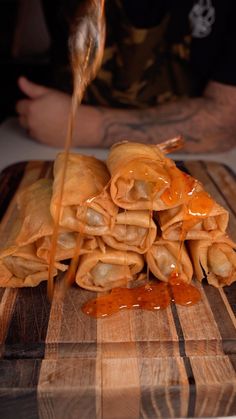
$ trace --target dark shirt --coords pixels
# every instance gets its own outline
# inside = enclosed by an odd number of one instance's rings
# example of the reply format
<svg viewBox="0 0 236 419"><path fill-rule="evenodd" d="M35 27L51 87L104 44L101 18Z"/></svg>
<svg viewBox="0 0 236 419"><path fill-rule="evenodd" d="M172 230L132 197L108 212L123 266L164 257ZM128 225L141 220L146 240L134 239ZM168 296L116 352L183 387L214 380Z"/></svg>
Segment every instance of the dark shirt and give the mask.
<svg viewBox="0 0 236 419"><path fill-rule="evenodd" d="M149 106L154 106L182 95L195 96L200 95L209 79L227 84L236 85L236 56L234 45L236 30L234 20L236 7L235 0L106 0L106 10L107 30L106 47L102 67L95 80L87 89L85 101L92 104L100 104L106 106L134 108L143 108ZM80 0L43 0L48 23L53 41L52 48L56 71L69 80L69 60L67 44L70 23Z"/></svg>
<svg viewBox="0 0 236 419"><path fill-rule="evenodd" d="M131 0L123 0L124 7L129 18L135 26L141 28L154 26L166 13L171 12L171 18L166 37L171 42L181 42L181 38L190 30L191 42L189 62L196 76L203 84L210 79L227 84L236 85L236 52L235 48L236 34L235 18L236 8L236 2L232 0L162 0L158 1L152 0L141 1Z"/></svg>

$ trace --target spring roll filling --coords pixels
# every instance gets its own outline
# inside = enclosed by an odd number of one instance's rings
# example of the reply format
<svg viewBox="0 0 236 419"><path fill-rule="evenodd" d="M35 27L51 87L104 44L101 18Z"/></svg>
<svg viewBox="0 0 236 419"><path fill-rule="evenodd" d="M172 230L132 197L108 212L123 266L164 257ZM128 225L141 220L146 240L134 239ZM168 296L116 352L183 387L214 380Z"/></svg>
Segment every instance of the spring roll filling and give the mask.
<svg viewBox="0 0 236 419"><path fill-rule="evenodd" d="M100 262L99 262L91 269L90 274L90 276L92 280L92 283L96 285L97 286L104 286L105 284L117 281L121 279L125 279L129 280L132 279L132 275L131 275L129 267L127 266L118 265Z"/></svg>
<svg viewBox="0 0 236 419"><path fill-rule="evenodd" d="M130 243L133 245L138 245L142 244L145 239L146 235L148 231L146 228L134 226L127 225L115 225L112 231L112 235L117 241L126 243Z"/></svg>
<svg viewBox="0 0 236 419"><path fill-rule="evenodd" d="M177 268L177 263L176 259L166 247L162 245L158 245L160 246L156 247L153 253L154 257L161 272L167 277L169 277L173 271Z"/></svg>
<svg viewBox="0 0 236 419"><path fill-rule="evenodd" d="M79 208L76 215L78 220L85 223L90 226L103 226L105 222L104 219L103 215L91 208Z"/></svg>
<svg viewBox="0 0 236 419"><path fill-rule="evenodd" d="M209 248L208 252L209 270L218 277L225 278L227 278L231 276L233 272L236 267L236 254L231 248L231 252L226 248L227 249L222 248L218 248L217 245L213 245Z"/></svg>

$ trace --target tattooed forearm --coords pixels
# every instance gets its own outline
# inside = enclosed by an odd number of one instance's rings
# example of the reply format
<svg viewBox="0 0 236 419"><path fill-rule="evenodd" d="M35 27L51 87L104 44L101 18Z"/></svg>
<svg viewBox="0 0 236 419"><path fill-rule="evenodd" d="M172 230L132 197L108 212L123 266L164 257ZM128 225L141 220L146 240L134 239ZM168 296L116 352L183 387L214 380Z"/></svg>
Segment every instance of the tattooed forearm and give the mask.
<svg viewBox="0 0 236 419"><path fill-rule="evenodd" d="M236 145L236 124L235 120L236 96L236 88L229 86L224 86L217 83L211 83L203 98L187 99L181 100L155 108L151 108L144 110L99 110L102 112L101 147L108 147L115 142L124 139L151 143L155 144L164 140L180 134L185 138L186 144L183 152L220 152L228 150ZM232 93L234 96L235 102L232 102Z"/></svg>

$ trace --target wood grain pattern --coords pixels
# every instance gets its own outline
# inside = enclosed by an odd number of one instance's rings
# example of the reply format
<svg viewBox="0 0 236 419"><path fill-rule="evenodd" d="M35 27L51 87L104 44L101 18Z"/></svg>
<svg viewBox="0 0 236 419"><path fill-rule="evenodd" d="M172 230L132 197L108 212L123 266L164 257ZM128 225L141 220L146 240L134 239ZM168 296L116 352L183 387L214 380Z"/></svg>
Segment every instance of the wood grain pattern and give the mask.
<svg viewBox="0 0 236 419"><path fill-rule="evenodd" d="M0 418L12 418L17 410L19 418L61 419L67 417L73 418L138 419L190 417L211 417L232 415L236 413L236 283L221 290L216 289L204 283L197 285L202 295L201 303L187 309L173 304L165 310L153 312L135 310L123 311L107 318L95 320L84 315L81 310L82 304L96 294L72 286L65 294L62 287L62 281L58 277L52 303L47 302L45 282L36 288L15 290L0 288ZM236 200L235 175L223 165L210 162L185 162L185 169L201 180L217 201L230 211L229 233L236 240ZM0 191L2 195L0 235L3 240L16 211L15 191L43 176L51 176L51 163L31 162L13 166L0 175Z"/></svg>
<svg viewBox="0 0 236 419"><path fill-rule="evenodd" d="M195 416L200 417L235 415L235 402L236 380L235 371L228 357L226 356L215 356L213 357L191 357L190 360L195 378L196 394Z"/></svg>
<svg viewBox="0 0 236 419"><path fill-rule="evenodd" d="M38 408L40 418L48 418L63 419L67 417L76 418L96 418L96 387L101 384L96 382L96 359L85 359L63 358L65 359L43 360L42 362L38 384Z"/></svg>
<svg viewBox="0 0 236 419"><path fill-rule="evenodd" d="M11 419L15 417L22 419L28 418L37 419L38 417L37 388L39 378L39 374L41 366L41 360L34 359L26 360L18 359L16 360L0 360L0 417L3 419Z"/></svg>

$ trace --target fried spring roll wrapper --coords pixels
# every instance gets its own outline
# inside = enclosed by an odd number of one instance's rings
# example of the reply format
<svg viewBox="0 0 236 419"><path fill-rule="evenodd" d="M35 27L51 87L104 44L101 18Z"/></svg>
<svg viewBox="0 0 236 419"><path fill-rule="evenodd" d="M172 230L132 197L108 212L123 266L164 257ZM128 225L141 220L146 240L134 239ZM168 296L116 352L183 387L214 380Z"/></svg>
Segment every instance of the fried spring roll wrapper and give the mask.
<svg viewBox="0 0 236 419"><path fill-rule="evenodd" d="M104 235L103 239L106 244L115 249L133 251L142 254L146 252L150 247L154 241L156 237L156 226L152 218L150 211L141 211L124 210L126 211L119 212L116 218L115 223L109 235Z"/></svg>
<svg viewBox="0 0 236 419"><path fill-rule="evenodd" d="M117 214L118 210L117 206L112 201L110 195L106 188L110 178L108 171L105 164L94 157L77 154L69 154L63 192L63 196L61 205L60 226L70 230L89 235L101 235L106 233L109 229L111 225L113 217ZM50 208L52 216L55 219L60 197L60 188L62 177L65 154L60 152L57 157L54 164L54 172L53 193Z"/></svg>
<svg viewBox="0 0 236 419"><path fill-rule="evenodd" d="M153 244L149 250L147 251L146 258L149 268L156 278L162 281L167 282L173 272L177 272L180 276L181 280L187 283L191 282L193 271L192 264L187 252L185 245L181 245L181 243L176 241L168 241L161 239L157 239Z"/></svg>
<svg viewBox="0 0 236 419"><path fill-rule="evenodd" d="M174 162L166 158L157 146L148 145L130 142L123 142L114 145L111 149L107 159L107 166L111 175L111 184L110 191L112 199L119 207L132 210L142 210L146 209L153 210L161 210L169 207L161 198L162 193L170 186L171 179L169 172L170 167L175 167Z"/></svg>
<svg viewBox="0 0 236 419"><path fill-rule="evenodd" d="M36 286L42 281L48 279L48 264L39 258L36 253L37 249L35 244L36 240L46 234L52 234L53 225L53 221L49 211L49 207L51 196L51 180L41 179L25 189L18 197L18 209L16 213L14 222L6 228L1 238L0 259L0 285L10 287ZM65 265L55 262L55 269L54 274L56 275L58 269L63 271L68 268Z"/></svg>
<svg viewBox="0 0 236 419"><path fill-rule="evenodd" d="M82 242L82 245L78 247L77 242L77 234L72 232L65 232L58 235L57 246L55 256L55 261L60 261L73 258L76 252L81 255L92 251L99 247L100 244L95 236L85 236ZM50 258L51 244L52 236L47 236L40 239L36 242L37 252L37 256L42 259L49 263Z"/></svg>
<svg viewBox="0 0 236 419"><path fill-rule="evenodd" d="M27 245L20 248L13 252L11 252L3 258L0 259L0 287L9 287L13 288L18 287L32 287L36 286L41 282L48 279L48 264L36 256L36 251L35 244L31 244L33 243ZM58 270L65 271L68 267L66 265L59 263L55 263L54 272L54 276L57 275Z"/></svg>
<svg viewBox="0 0 236 419"><path fill-rule="evenodd" d="M52 194L52 179L40 179L25 189L19 194L17 202L19 211L19 218L21 225L21 227L15 241L18 246L23 246L27 244L32 243L41 237L51 235L53 231L53 220L50 211L50 205Z"/></svg>
<svg viewBox="0 0 236 419"><path fill-rule="evenodd" d="M232 242L229 237L225 235L213 242L210 240L200 240L187 242L192 259L196 277L200 283L205 276L206 276L208 283L218 288L223 286L232 284L236 279L236 243Z"/></svg>
<svg viewBox="0 0 236 419"><path fill-rule="evenodd" d="M105 252L96 249L94 252L86 254L81 257L77 273L76 274L76 283L83 288L93 291L106 291L119 286L126 286L130 283L135 282L139 277L138 273L142 270L144 263L143 257L139 254L131 252L115 250L108 247Z"/></svg>
<svg viewBox="0 0 236 419"><path fill-rule="evenodd" d="M0 258L10 254L17 250L18 248L33 242L43 236L46 235L52 234L53 228L53 221L49 209L52 191L52 180L40 179L20 192L17 198L17 208L14 214L14 222L9 223L1 234L0 251Z"/></svg>
<svg viewBox="0 0 236 419"><path fill-rule="evenodd" d="M176 241L179 240L202 240L214 239L224 234L228 225L229 216L228 211L215 202L213 206L206 216L202 217L198 216L194 216L186 219L186 207L182 205L178 207L162 211L155 215L158 219L162 234L163 239Z"/></svg>

